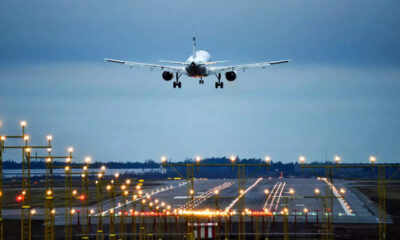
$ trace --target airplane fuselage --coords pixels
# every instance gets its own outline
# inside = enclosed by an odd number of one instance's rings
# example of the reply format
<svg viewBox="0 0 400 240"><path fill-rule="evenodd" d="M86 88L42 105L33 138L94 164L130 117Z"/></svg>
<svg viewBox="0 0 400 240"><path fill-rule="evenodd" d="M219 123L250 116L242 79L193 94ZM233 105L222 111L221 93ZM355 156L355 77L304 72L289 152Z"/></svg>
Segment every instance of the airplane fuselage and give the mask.
<svg viewBox="0 0 400 240"><path fill-rule="evenodd" d="M190 77L198 77L202 78L203 77L208 76L207 68L205 64L205 63L210 62L211 58L211 56L208 52L203 50L198 50L195 54L190 56L186 61L188 64L186 68L187 74Z"/></svg>

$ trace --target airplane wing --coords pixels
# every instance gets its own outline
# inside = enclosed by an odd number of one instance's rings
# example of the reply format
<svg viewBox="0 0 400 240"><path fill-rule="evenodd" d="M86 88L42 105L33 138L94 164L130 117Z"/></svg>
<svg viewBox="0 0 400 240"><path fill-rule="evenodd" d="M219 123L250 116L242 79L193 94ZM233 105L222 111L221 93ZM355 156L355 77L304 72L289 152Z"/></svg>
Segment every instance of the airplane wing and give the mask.
<svg viewBox="0 0 400 240"><path fill-rule="evenodd" d="M209 73L214 74L220 73L237 70L243 70L250 68L260 68L258 67L264 68L267 66L269 66L279 64L286 63L290 61L290 59L286 60L282 60L269 62L264 62L248 64L238 65L229 66L217 67L211 67L208 69Z"/></svg>
<svg viewBox="0 0 400 240"><path fill-rule="evenodd" d="M170 66L155 64L151 64L145 63L135 62L120 60L105 58L104 59L105 61L113 63L117 63L127 65L133 67L133 66L146 67L150 69L151 70L155 69L168 70L173 72L177 72L181 73L186 74L186 71L184 67Z"/></svg>

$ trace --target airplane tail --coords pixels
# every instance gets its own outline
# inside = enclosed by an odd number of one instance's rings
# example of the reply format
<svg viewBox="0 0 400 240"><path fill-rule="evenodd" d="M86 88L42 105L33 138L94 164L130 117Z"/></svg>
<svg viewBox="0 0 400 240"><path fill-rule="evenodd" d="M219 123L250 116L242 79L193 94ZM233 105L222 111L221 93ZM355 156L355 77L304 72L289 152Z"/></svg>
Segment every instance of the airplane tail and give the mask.
<svg viewBox="0 0 400 240"><path fill-rule="evenodd" d="M196 50L197 52L196 39L194 35L193 38L193 45L192 54L193 58L196 58Z"/></svg>

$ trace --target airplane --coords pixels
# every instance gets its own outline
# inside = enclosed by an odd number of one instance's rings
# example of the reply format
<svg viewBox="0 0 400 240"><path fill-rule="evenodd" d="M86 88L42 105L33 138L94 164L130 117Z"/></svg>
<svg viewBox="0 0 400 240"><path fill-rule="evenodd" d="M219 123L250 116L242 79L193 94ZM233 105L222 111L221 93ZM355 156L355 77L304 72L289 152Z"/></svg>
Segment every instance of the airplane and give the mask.
<svg viewBox="0 0 400 240"><path fill-rule="evenodd" d="M159 60L159 62L173 64L176 66L156 64L152 64L127 61L107 58L103 58L106 62L117 63L127 65L131 67L135 66L151 68L149 70L158 69L162 69L162 77L165 81L169 81L173 79L175 74L175 80L173 83L173 88L181 88L182 84L179 80L182 75L186 75L189 77L200 78L199 83L201 85L205 84L203 78L211 75L215 75L218 81L214 83L216 90L219 86L222 89L224 85L221 79L221 74L225 74L226 81L233 82L237 78L236 70L244 70L248 68L256 68L260 67L265 69L265 67L289 62L291 59L267 62L262 62L249 64L226 66L209 66L212 65L222 63L228 61L211 61L211 56L206 50L197 50L196 39L197 38L193 37L193 45L192 54L185 62L173 61Z"/></svg>

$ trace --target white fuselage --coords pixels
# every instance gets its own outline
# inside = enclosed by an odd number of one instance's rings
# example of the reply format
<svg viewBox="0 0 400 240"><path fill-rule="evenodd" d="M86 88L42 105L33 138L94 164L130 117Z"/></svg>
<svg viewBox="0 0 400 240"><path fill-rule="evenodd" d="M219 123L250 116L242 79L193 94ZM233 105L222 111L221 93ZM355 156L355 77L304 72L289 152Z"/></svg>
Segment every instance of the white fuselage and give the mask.
<svg viewBox="0 0 400 240"><path fill-rule="evenodd" d="M211 61L211 56L207 51L203 50L198 50L200 51L197 51L189 57L186 61L188 65L186 69L188 76L193 77L203 77L208 75L208 72L206 67L207 66L203 64Z"/></svg>

